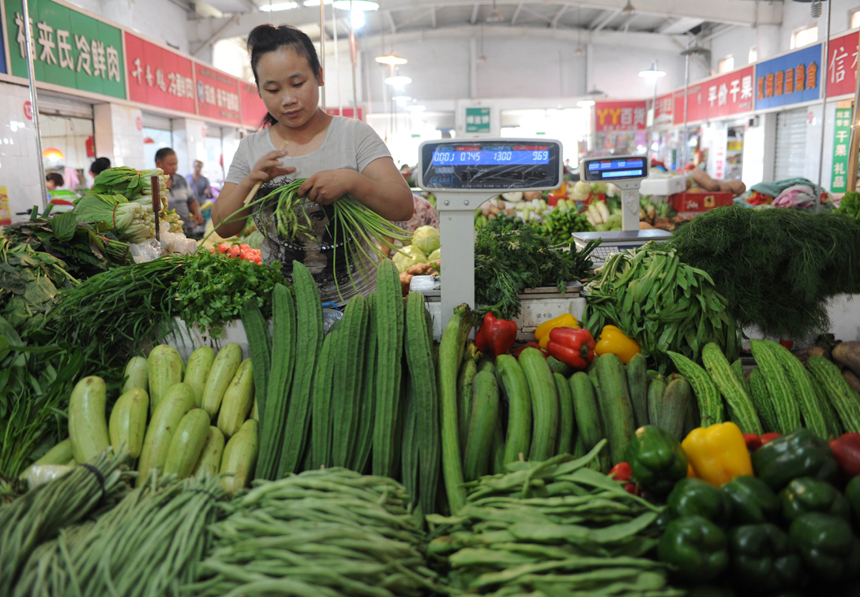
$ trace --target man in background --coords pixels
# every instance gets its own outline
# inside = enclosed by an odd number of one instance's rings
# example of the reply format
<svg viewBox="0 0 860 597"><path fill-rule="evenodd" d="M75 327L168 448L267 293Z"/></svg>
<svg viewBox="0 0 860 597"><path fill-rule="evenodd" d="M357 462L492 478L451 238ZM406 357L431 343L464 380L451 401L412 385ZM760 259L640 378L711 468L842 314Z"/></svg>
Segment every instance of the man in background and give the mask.
<svg viewBox="0 0 860 597"><path fill-rule="evenodd" d="M166 147L158 150L155 156L155 166L163 171L169 178L166 184L168 191L168 209L174 209L183 223L183 229L186 235L190 235L196 226L202 225L204 221L199 205L185 178L176 174L178 166L178 161L175 151L170 148Z"/></svg>
<svg viewBox="0 0 860 597"><path fill-rule="evenodd" d="M195 160L194 165L194 173L187 175L186 179L189 184L194 195L199 205L203 204L205 200L213 196L212 190L208 178L202 175L203 162L199 160Z"/></svg>
<svg viewBox="0 0 860 597"><path fill-rule="evenodd" d="M89 174L94 178L98 176L103 171L111 168L111 164L110 159L105 157L101 157L94 160L90 167Z"/></svg>

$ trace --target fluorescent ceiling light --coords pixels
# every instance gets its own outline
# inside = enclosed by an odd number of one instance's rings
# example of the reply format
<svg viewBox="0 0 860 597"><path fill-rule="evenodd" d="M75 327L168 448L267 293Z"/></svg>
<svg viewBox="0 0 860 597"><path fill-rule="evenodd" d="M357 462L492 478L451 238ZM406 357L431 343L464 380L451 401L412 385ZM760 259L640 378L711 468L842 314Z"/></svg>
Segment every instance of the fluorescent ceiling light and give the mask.
<svg viewBox="0 0 860 597"><path fill-rule="evenodd" d="M587 108L591 107L595 105L595 100L586 99L585 100L581 100L577 102L577 106L581 108Z"/></svg>
<svg viewBox="0 0 860 597"><path fill-rule="evenodd" d="M342 0L334 0L331 5L336 9L342 10L363 11L376 11L380 8L378 2L367 0Z"/></svg>
<svg viewBox="0 0 860 597"><path fill-rule="evenodd" d="M397 95L392 98L395 102L403 104L407 103L413 99L409 96L405 95Z"/></svg>
<svg viewBox="0 0 860 597"><path fill-rule="evenodd" d="M260 6L258 10L265 12L271 12L288 10L293 9L298 7L298 3L294 2L278 2L270 5L266 4Z"/></svg>
<svg viewBox="0 0 860 597"><path fill-rule="evenodd" d="M414 105L410 105L406 107L407 110L411 112L422 112L426 110L426 106L418 104Z"/></svg>
<svg viewBox="0 0 860 597"><path fill-rule="evenodd" d="M654 80L665 76L666 72L661 70L657 70L655 67L651 69L645 70L639 72L638 75L643 78Z"/></svg>
<svg viewBox="0 0 860 597"><path fill-rule="evenodd" d="M320 1L318 0L307 0L302 3L306 7L318 6L320 5ZM324 3L326 5L330 5L332 4L332 0L325 0Z"/></svg>
<svg viewBox="0 0 860 597"><path fill-rule="evenodd" d="M385 83L399 89L404 87L412 82L412 79L409 77L400 75L396 75L385 78Z"/></svg>
<svg viewBox="0 0 860 597"><path fill-rule="evenodd" d="M355 30L361 29L365 24L366 21L364 12L358 9L350 11L350 21L352 29Z"/></svg>
<svg viewBox="0 0 860 597"><path fill-rule="evenodd" d="M408 60L404 58L398 56L392 52L390 54L382 56L375 57L375 61L378 63L393 66L397 66L407 64Z"/></svg>

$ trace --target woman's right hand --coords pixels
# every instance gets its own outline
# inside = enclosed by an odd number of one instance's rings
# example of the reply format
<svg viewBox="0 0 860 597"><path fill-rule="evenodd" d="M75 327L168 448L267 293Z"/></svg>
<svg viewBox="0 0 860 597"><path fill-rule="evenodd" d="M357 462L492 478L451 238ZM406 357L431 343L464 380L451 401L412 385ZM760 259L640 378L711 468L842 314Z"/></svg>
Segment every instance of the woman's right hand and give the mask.
<svg viewBox="0 0 860 597"><path fill-rule="evenodd" d="M283 167L279 160L286 155L286 151L275 150L262 157L247 176L252 183L268 181L275 177L290 174L297 170L293 167Z"/></svg>

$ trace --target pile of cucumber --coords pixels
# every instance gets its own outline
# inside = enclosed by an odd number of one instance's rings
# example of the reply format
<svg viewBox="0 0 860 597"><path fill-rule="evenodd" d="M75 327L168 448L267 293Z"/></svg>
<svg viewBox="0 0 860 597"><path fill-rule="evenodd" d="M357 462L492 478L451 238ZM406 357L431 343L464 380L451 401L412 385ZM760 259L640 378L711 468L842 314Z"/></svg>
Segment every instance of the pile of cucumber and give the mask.
<svg viewBox="0 0 860 597"><path fill-rule="evenodd" d="M210 347L201 347L194 351L186 364L175 347L164 345L154 347L148 358L134 357L127 364L121 393L108 418L106 414L107 392L105 381L95 376L85 377L74 387L69 404L69 438L49 452L53 460L72 455L64 464L84 463L110 446L117 450L123 445L130 458L137 461L138 485L143 485L154 471L176 474L180 479L202 472L232 474L222 477L222 484L227 491L233 492L245 486L250 480L257 454L257 422L254 407L254 374L251 359L244 359L240 345L231 342L215 353Z"/></svg>

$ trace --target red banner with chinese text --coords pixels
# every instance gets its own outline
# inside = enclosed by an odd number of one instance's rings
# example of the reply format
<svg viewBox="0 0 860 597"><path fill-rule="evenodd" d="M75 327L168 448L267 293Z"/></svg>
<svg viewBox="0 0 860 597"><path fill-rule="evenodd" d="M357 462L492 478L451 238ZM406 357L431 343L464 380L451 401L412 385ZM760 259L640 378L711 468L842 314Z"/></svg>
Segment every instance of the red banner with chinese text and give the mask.
<svg viewBox="0 0 860 597"><path fill-rule="evenodd" d="M246 126L259 127L267 114L267 110L264 103L260 97L256 85L252 83L241 81L239 83L240 90L241 116L241 123Z"/></svg>
<svg viewBox="0 0 860 597"><path fill-rule="evenodd" d="M647 101L605 101L597 102L594 108L595 132L635 131L646 130L647 126L646 117L646 111Z"/></svg>
<svg viewBox="0 0 860 597"><path fill-rule="evenodd" d="M829 45L828 56L828 68L827 97L833 97L843 95L854 94L856 89L856 75L858 55L858 43L860 43L860 32L855 31L831 40Z"/></svg>
<svg viewBox="0 0 860 597"><path fill-rule="evenodd" d="M691 122L723 117L748 112L754 110L754 67L750 66L700 83L691 85L688 89L687 114L687 121ZM674 112L673 116L675 125L684 123L684 95L682 90L674 95Z"/></svg>
<svg viewBox="0 0 860 597"><path fill-rule="evenodd" d="M199 63L195 63L196 88L198 113L201 116L241 123L241 119L239 95L239 82L236 78Z"/></svg>
<svg viewBox="0 0 860 597"><path fill-rule="evenodd" d="M195 91L193 62L189 59L124 31L126 51L125 60L130 100L153 106L195 114Z"/></svg>

